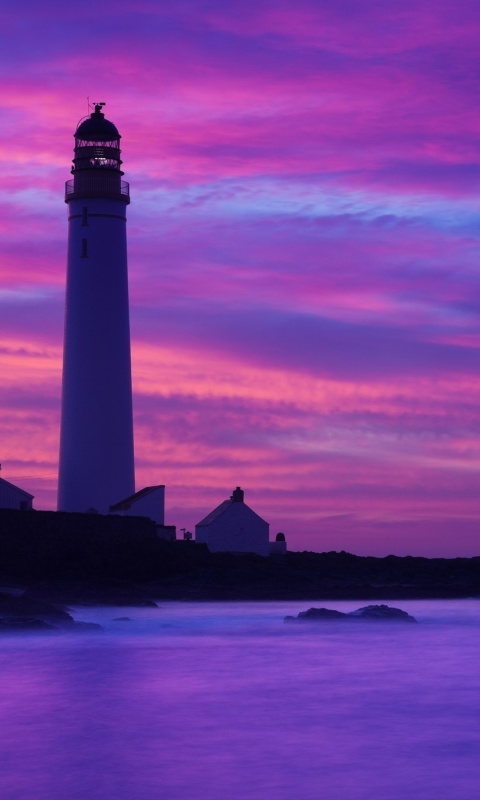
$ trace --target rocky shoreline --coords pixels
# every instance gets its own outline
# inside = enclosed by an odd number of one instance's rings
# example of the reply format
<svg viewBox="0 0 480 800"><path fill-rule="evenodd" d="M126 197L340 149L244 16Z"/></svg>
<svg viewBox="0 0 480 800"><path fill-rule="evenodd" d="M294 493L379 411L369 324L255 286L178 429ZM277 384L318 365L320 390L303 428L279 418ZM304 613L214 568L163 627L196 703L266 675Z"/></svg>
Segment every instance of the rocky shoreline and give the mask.
<svg viewBox="0 0 480 800"><path fill-rule="evenodd" d="M384 601L408 599L443 599L480 597L480 557L454 559L388 556L384 558L358 556L345 552L289 552L285 555L266 558L248 554L210 553L205 545L181 541L168 542L157 538L153 524L145 518L105 517L99 515L9 511L1 510L0 515L0 587L23 590L33 599L65 605L145 605L157 600L213 601L224 600L339 600Z"/></svg>
<svg viewBox="0 0 480 800"><path fill-rule="evenodd" d="M149 559L144 563L119 563L118 558L104 561L102 569L90 569L75 562L65 562L60 575L56 570L32 576L21 571L2 573L0 561L0 587L24 592L26 599L69 606L96 605L129 606L153 606L155 600L208 601L345 600L374 601L397 601L409 599L448 599L480 596L480 559L426 559L405 557L365 558L345 553L290 553L279 559L264 559L256 556L223 554L211 555L204 547L179 543L161 543L156 560Z"/></svg>

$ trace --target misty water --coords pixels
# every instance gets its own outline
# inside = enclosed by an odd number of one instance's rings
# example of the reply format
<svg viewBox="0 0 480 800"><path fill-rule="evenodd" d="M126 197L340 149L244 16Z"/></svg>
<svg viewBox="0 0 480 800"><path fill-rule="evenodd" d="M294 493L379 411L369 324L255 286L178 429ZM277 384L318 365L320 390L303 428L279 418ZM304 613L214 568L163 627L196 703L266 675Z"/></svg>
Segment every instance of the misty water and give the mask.
<svg viewBox="0 0 480 800"><path fill-rule="evenodd" d="M74 618L102 623L103 633L3 636L0 645L0 797L4 800L84 800L319 800L434 800L471 800L478 795L480 740L479 710L480 600L389 602L412 613L420 624L322 622L300 625L282 623L285 616L319 604L348 611L366 604L361 602L207 603L162 603L158 609L75 608ZM126 615L130 620L112 621Z"/></svg>

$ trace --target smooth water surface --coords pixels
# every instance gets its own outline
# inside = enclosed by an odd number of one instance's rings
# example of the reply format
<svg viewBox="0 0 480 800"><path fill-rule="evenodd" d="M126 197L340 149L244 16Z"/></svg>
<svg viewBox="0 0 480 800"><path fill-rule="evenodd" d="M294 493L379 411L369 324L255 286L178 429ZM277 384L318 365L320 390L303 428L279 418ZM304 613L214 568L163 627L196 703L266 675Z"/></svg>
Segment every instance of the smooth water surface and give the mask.
<svg viewBox="0 0 480 800"><path fill-rule="evenodd" d="M480 774L479 676L480 646L480 600L389 602L413 614L420 624L344 623L283 624L283 617L317 604L348 611L366 604L361 602L215 603L163 603L159 609L75 609L75 618L102 623L105 632L3 637L0 641L0 800L313 800L472 800L477 797ZM112 621L126 615L131 621Z"/></svg>

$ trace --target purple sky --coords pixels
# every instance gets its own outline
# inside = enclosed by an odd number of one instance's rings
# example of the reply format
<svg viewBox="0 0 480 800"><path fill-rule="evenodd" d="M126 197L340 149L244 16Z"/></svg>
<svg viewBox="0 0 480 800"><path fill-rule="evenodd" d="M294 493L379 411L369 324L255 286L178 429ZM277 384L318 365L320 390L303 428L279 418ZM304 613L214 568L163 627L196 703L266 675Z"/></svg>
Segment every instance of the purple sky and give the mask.
<svg viewBox="0 0 480 800"><path fill-rule="evenodd" d="M56 499L67 222L62 190L70 172L75 125L87 112L87 100L108 102L105 111L122 133L124 165L132 196L128 222L136 448L137 486L166 483L167 523L190 528L241 484L248 504L271 523L271 534L284 530L290 549L345 550L360 554L480 555L480 253L478 196L480 185L480 5L477 0L412 2L283 0L190 0L70 4L21 0L0 12L1 109L0 410L2 476L34 494L37 508L55 508Z"/></svg>

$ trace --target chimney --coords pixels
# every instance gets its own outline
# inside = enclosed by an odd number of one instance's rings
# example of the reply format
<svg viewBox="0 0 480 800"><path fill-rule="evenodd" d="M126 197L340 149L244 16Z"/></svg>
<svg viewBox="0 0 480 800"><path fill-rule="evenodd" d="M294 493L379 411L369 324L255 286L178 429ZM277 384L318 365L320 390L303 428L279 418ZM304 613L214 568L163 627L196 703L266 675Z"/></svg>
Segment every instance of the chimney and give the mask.
<svg viewBox="0 0 480 800"><path fill-rule="evenodd" d="M236 487L236 488L233 492L230 499L234 502L244 502L244 492L240 487Z"/></svg>

